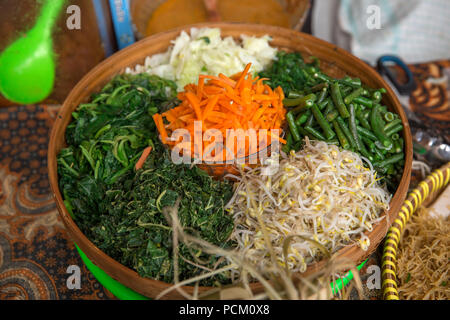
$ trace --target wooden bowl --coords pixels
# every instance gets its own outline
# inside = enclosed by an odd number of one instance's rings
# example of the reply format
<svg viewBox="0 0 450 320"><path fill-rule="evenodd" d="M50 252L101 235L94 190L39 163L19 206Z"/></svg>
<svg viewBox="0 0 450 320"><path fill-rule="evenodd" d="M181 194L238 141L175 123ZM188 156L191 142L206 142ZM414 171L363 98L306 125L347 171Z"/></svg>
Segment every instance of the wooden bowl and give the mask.
<svg viewBox="0 0 450 320"><path fill-rule="evenodd" d="M101 63L92 70L75 86L66 99L58 115L51 133L48 156L48 166L50 182L60 215L70 236L92 262L114 279L137 292L151 298L155 297L163 290L172 285L164 282L141 277L134 271L124 266L107 255L95 246L80 230L72 219L64 205L62 195L59 189L57 171L57 156L59 152L65 145L65 129L72 119L71 114L79 104L88 101L92 93L99 91L103 86L117 74L124 72L125 68L134 66L143 63L146 56L166 51L171 44L171 40L175 39L183 29L189 32L191 26L187 26L149 37L115 54ZM339 256L347 258L357 263L362 261L375 250L386 234L389 227L395 219L406 196L410 180L413 153L410 129L406 116L397 98L391 89L377 72L364 62L336 46L309 35L288 29L261 25L230 23L207 23L192 25L196 27L221 27L222 36L232 36L237 39L242 34L258 36L269 34L273 39L270 45L289 51L299 51L306 57L313 55L320 59L322 70L334 77L340 77L347 75L360 78L362 82L373 88L386 88L387 92L382 102L399 115L404 126L403 135L405 142L405 162L404 171L399 185L390 203L390 208L386 213L386 219L375 225L373 231L366 233L371 242L368 250L364 251L355 245L345 247L338 251ZM305 275L318 270L324 266L325 260L309 265ZM174 290L164 299L180 299L183 297ZM252 285L256 293L262 290L261 284L256 283ZM186 292L192 292L193 287L185 287ZM200 293L210 288L202 287Z"/></svg>

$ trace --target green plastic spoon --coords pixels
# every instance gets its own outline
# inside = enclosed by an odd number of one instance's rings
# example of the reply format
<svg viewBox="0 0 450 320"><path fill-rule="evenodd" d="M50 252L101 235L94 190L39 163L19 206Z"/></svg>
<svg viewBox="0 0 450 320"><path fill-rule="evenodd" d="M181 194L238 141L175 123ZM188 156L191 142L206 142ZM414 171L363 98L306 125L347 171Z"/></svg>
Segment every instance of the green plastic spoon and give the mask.
<svg viewBox="0 0 450 320"><path fill-rule="evenodd" d="M55 66L53 50L53 42L51 36L52 28L57 18L61 8L65 0L46 0L43 3L40 15L34 27L28 32L6 48L0 56L0 92L9 100L14 102L26 104L39 102L47 97L51 92L53 88L55 76Z"/></svg>

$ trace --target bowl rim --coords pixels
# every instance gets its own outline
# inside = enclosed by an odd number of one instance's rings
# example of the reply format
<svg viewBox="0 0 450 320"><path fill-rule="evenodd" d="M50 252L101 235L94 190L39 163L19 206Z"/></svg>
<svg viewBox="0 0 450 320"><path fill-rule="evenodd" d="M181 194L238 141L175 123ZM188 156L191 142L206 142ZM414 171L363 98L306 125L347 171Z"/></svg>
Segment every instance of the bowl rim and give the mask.
<svg viewBox="0 0 450 320"><path fill-rule="evenodd" d="M71 112L78 106L71 104L71 100L80 95L90 96L94 91L89 91L86 81L91 77L107 72L111 63L125 59L129 53L136 52L149 45L157 45L157 41L169 37L173 40L183 31L190 33L191 28L217 27L221 29L222 38L224 32L239 32L239 34L248 34L263 33L273 36L279 35L287 38L291 41L300 39L310 41L317 47L333 51L350 61L362 69L376 82L381 84L387 91L385 98L390 100L389 108L394 109L399 115L404 127L402 132L405 142L405 163L402 177L396 191L392 196L389 210L384 212L385 218L375 225L372 231L366 233L369 237L375 234L376 238L371 243L368 250L364 252L361 248L354 245L347 245L335 253L340 256L353 256L354 263L360 263L377 248L397 216L403 201L406 197L411 176L412 160L412 140L409 123L398 99L391 88L377 72L363 61L335 45L308 34L289 29L272 26L243 23L199 23L176 28L145 38L105 59L85 75L70 92L60 109L52 128L48 149L48 173L51 187L59 214L69 235L94 264L98 266L114 279L141 294L153 298L161 291L173 285L172 284L139 276L137 272L115 260L95 246L81 231L65 207L59 185L57 170L57 159L56 142L58 138L65 140L64 135L68 122L63 129L63 115L67 108ZM323 259L308 266L307 271L301 275L306 276L321 269L328 260ZM162 299L184 299L175 289ZM258 283L250 285L255 292L261 292L262 286ZM181 287L192 294L193 286ZM199 287L199 293L212 288L208 287ZM113 74L123 73L125 68L123 68ZM141 58L146 58L145 53ZM64 137L58 137L58 133Z"/></svg>

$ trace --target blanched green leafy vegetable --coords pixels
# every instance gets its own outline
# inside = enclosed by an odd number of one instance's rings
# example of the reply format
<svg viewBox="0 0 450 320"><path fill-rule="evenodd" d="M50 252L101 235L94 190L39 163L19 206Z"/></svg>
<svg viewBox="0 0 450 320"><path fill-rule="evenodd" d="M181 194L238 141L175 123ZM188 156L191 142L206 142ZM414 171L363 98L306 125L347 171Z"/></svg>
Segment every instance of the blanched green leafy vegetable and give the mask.
<svg viewBox="0 0 450 320"><path fill-rule="evenodd" d="M98 93L93 95L91 103L81 104L73 114L74 120L66 129L67 148L62 149L58 157L58 170L60 190L63 194L65 204L78 226L89 239L107 254L123 264L136 270L140 275L169 282L173 282L172 235L170 225L162 212L165 207L174 205L176 200L180 197L179 218L187 232L191 232L214 244L224 247L229 246L228 239L233 228L232 218L224 213L224 205L231 198L232 186L227 182L214 180L198 168L173 164L158 138L152 115L158 112L163 112L177 104L175 83L147 74L117 76ZM211 268L222 264L218 257L208 255L181 244L178 250L183 259L179 261L180 279L198 275L202 270L185 261ZM153 148L142 169L135 171L135 165L147 145ZM225 283L229 280L225 275L219 275L203 284Z"/></svg>
<svg viewBox="0 0 450 320"><path fill-rule="evenodd" d="M151 152L142 169L137 171L134 177L113 185L106 193L105 203L109 204L105 214L99 215L96 221L87 223L83 226L98 247L123 264L134 268L142 276L173 283L173 248L171 227L163 213L163 208L174 206L179 197L181 200L178 212L178 216L186 231L218 246L227 247L231 245L228 239L234 227L232 217L223 210L232 195L232 186L227 181L215 181L203 171L195 167L173 164L169 153L159 142L155 142L155 149ZM219 257L208 255L195 248L179 244L179 254L185 259L179 259L180 280L201 274L204 270L186 262L188 260L213 270ZM230 280L224 275L220 275L213 279L208 279L201 284L212 285L215 281L226 284Z"/></svg>
<svg viewBox="0 0 450 320"><path fill-rule="evenodd" d="M306 64L303 59L300 53L296 52L292 53L288 53L284 51L279 51L276 56L276 60L268 67L259 73L260 78L269 78L264 82L274 88L281 86L286 97L289 97L290 91L299 91L303 89L307 83L313 85L313 80L309 74L305 70L306 67L314 68L313 64Z"/></svg>
<svg viewBox="0 0 450 320"><path fill-rule="evenodd" d="M58 157L58 172L60 179L60 187L63 193L67 206L72 209L76 217L104 211L102 200L102 196L109 186L131 172L143 149L148 146L153 144L157 137L155 126L152 115L172 106L176 100L176 87L174 83L155 76L142 75L122 75L118 76L105 86L102 91L92 97L92 102L80 105L73 114L75 120L66 128L66 141L69 146L61 151Z"/></svg>

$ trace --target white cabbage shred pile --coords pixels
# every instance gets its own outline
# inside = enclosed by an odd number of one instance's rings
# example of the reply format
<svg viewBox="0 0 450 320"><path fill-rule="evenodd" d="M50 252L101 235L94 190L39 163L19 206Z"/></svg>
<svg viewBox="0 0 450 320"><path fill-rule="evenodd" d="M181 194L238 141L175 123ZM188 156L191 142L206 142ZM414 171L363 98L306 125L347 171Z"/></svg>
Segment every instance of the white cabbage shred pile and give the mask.
<svg viewBox="0 0 450 320"><path fill-rule="evenodd" d="M293 272L305 272L307 264L324 257L324 252L333 253L343 246L356 243L366 251L370 243L368 237L364 233L373 229L373 225L384 218L383 211L388 209L391 196L385 187L380 187L375 171L368 160L364 160L357 154L323 142L311 141L306 137L304 148L296 153L292 150L289 156L281 152L278 170L272 175L263 175L264 166L244 170L235 185L236 189L233 197L227 205L227 210L234 216L236 226L231 238L237 242L237 250L262 270L266 270L274 260L282 267L287 267Z"/></svg>
<svg viewBox="0 0 450 320"><path fill-rule="evenodd" d="M163 78L176 81L179 92L183 90L184 86L190 83L196 83L200 74L217 75L220 73L230 76L242 71L248 63L252 64L250 71L255 73L260 71L272 61L276 58L277 49L270 46L268 42L272 39L268 36L258 37L241 35L241 43L236 42L232 37L221 38L221 33L219 28L191 28L190 35L183 31L176 39L172 41L173 45L166 52L154 55L145 59L144 65L138 65L133 69L127 68L125 72L135 74L145 72L159 76Z"/></svg>

